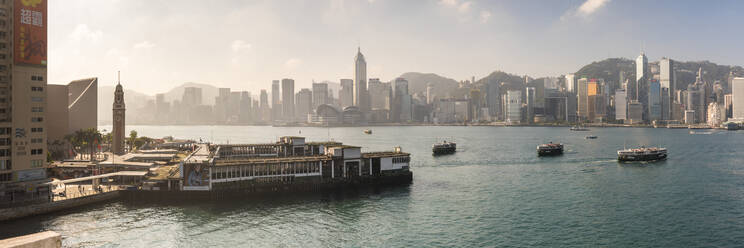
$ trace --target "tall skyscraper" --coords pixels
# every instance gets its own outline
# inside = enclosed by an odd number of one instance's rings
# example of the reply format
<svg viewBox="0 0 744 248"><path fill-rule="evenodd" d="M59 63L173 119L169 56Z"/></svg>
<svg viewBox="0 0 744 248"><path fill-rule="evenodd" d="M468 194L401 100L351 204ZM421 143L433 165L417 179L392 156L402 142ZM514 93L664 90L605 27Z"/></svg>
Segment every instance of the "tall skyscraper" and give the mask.
<svg viewBox="0 0 744 248"><path fill-rule="evenodd" d="M354 92L353 105L358 107L363 112L367 112L369 109L369 99L367 89L367 80L366 65L366 61L363 55L360 51L360 48L358 48L358 52L355 58L355 71Z"/></svg>
<svg viewBox="0 0 744 248"><path fill-rule="evenodd" d="M296 106L295 110L296 114L296 120L300 122L307 122L308 118L308 114L313 113L313 96L314 98L313 92L309 89L303 88L296 94L296 98L295 100Z"/></svg>
<svg viewBox="0 0 744 248"><path fill-rule="evenodd" d="M626 120L627 116L627 93L624 89L620 89L615 91L615 120L623 121Z"/></svg>
<svg viewBox="0 0 744 248"><path fill-rule="evenodd" d="M566 91L574 93L576 93L576 86L575 75L573 74L567 74L565 77L565 83Z"/></svg>
<svg viewBox="0 0 744 248"><path fill-rule="evenodd" d="M113 119L112 142L112 147L111 149L114 154L120 155L125 153L125 109L124 94L122 86L119 81L116 87L114 95L113 108Z"/></svg>
<svg viewBox="0 0 744 248"><path fill-rule="evenodd" d="M535 110L534 112L535 105L535 97L536 91L535 87L526 87L525 91L526 101L526 114L525 119L526 117L526 123L533 123L534 121Z"/></svg>
<svg viewBox="0 0 744 248"><path fill-rule="evenodd" d="M489 81L487 85L488 89L486 95L486 103L489 110L489 114L492 120L496 120L500 119L501 114L500 113L501 108L500 104L501 102L500 95L500 91L498 82L494 81Z"/></svg>
<svg viewBox="0 0 744 248"><path fill-rule="evenodd" d="M648 65L648 60L643 51L636 59L636 86L635 99L639 101L643 106L647 106L648 104L647 87L648 89L648 81L650 78L650 71ZM644 109L644 116L647 116L647 109Z"/></svg>
<svg viewBox="0 0 744 248"><path fill-rule="evenodd" d="M320 105L329 103L328 100L329 99L328 94L328 84L326 83L313 83L312 86L312 97L313 95L312 104L312 109L315 109Z"/></svg>
<svg viewBox="0 0 744 248"><path fill-rule="evenodd" d="M586 78L582 78L577 81L577 100L578 106L577 113L577 117L580 121L589 120L589 114L588 91L588 86L589 80Z"/></svg>
<svg viewBox="0 0 744 248"><path fill-rule="evenodd" d="M662 106L661 91L661 87L659 82L654 80L650 80L649 84L648 95L648 116L649 116L648 120L651 121L661 120L662 116Z"/></svg>
<svg viewBox="0 0 744 248"><path fill-rule="evenodd" d="M509 90L506 95L506 107L507 111L506 116L506 122L510 124L516 124L520 123L521 119L521 109L522 103L521 98L522 94L521 91L517 91Z"/></svg>
<svg viewBox="0 0 744 248"><path fill-rule="evenodd" d="M732 118L738 121L744 121L744 78L738 77L732 80Z"/></svg>
<svg viewBox="0 0 744 248"><path fill-rule="evenodd" d="M295 114L294 87L294 79L281 79L282 93L282 115L284 121L294 121Z"/></svg>
<svg viewBox="0 0 744 248"><path fill-rule="evenodd" d="M278 80L273 80L272 83L272 103L271 107L272 109L272 115L271 119L274 120L280 120L282 117L281 112L282 114L282 110L280 104L281 99L280 96L280 81Z"/></svg>
<svg viewBox="0 0 744 248"><path fill-rule="evenodd" d="M253 111L252 100L250 92L246 91L241 91L243 92L239 92L239 105L238 122L244 124L249 123L254 120L252 120Z"/></svg>
<svg viewBox="0 0 744 248"><path fill-rule="evenodd" d="M261 89L260 94L260 107L259 111L260 115L259 117L261 121L266 121L270 120L270 116L269 111L270 108L268 102L268 95L266 90L265 89Z"/></svg>
<svg viewBox="0 0 744 248"><path fill-rule="evenodd" d="M403 78L396 78L393 82L392 88L393 90L393 102L391 108L391 121L400 122L410 120L411 112L411 97L408 91L408 81Z"/></svg>
<svg viewBox="0 0 744 248"><path fill-rule="evenodd" d="M674 61L668 58L662 58L659 63L660 71L660 80L661 92L666 92L667 94L661 94L664 95L661 100L662 104L662 109L661 111L662 119L666 120L671 119L671 103L675 102L674 95L670 93L676 91L676 74L674 70ZM670 104L663 104L668 102ZM666 91L663 89L667 89Z"/></svg>
<svg viewBox="0 0 744 248"><path fill-rule="evenodd" d="M351 79L340 79L339 100L340 107L343 108L354 105L353 99L354 91L353 80Z"/></svg>
<svg viewBox="0 0 744 248"><path fill-rule="evenodd" d="M392 91L391 87L389 83L383 83L377 78L369 78L368 90L370 102L370 109L389 109L390 105L391 91Z"/></svg>

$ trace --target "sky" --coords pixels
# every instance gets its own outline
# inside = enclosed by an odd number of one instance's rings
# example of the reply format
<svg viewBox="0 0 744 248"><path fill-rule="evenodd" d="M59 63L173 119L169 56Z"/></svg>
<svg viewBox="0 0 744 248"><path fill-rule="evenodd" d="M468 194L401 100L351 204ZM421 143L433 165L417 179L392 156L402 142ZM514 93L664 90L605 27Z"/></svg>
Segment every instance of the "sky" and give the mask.
<svg viewBox="0 0 744 248"><path fill-rule="evenodd" d="M312 81L337 81L342 78L353 78L353 59L359 46L367 61L368 77L389 81L406 72L429 72L459 80L483 77L496 70L535 77L557 76L576 71L584 65L610 57L635 58L643 50L652 62L666 56L681 61L706 60L727 65L744 65L744 34L741 30L744 19L744 1L717 1L555 0L486 1L468 0L332 0L220 1L185 0L171 1L141 0L66 0L48 2L48 78L50 83L61 84L80 78L99 77L99 86L115 85L117 72L121 70L121 80L125 88L152 95L164 92L186 82L204 83L257 93L261 89L270 89L272 79L292 78L296 81L295 90L311 87Z"/></svg>

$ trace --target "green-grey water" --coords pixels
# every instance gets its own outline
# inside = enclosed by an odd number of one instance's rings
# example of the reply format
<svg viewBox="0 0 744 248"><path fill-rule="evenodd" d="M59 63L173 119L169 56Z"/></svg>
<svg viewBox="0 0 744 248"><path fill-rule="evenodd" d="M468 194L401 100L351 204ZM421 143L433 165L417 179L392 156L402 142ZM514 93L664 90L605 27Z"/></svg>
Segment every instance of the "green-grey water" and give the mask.
<svg viewBox="0 0 744 248"><path fill-rule="evenodd" d="M218 126L133 126L142 135L158 137L167 135L232 143L269 142L283 135L303 135L314 141L331 139L365 147L366 151L389 150L398 145L411 154L414 179L412 185L363 191L265 199L238 199L227 201L169 205L112 202L65 212L0 223L0 238L47 230L57 231L63 235L63 245L74 247L360 247L561 247L741 247L744 236L744 133L720 131L691 135L687 129L614 128L593 128L591 132L571 132L566 128L511 127L371 127L373 135L362 134L364 127L348 128L294 128ZM669 160L650 164L618 164L614 153L625 145L662 145L669 149ZM560 157L538 158L534 146L549 141L566 143L566 154ZM430 146L439 139L448 139L458 143L458 153L448 156L431 157ZM596 140L583 139L588 134L598 135Z"/></svg>

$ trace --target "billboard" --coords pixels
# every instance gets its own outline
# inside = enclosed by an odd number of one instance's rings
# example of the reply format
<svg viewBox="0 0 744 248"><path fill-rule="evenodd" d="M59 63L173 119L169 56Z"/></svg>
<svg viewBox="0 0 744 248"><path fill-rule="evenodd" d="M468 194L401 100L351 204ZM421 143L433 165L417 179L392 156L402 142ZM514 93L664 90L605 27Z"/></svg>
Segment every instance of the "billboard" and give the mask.
<svg viewBox="0 0 744 248"><path fill-rule="evenodd" d="M190 163L186 164L181 164L181 172L184 180L183 183L183 190L209 190L209 170L205 164L197 164Z"/></svg>
<svg viewBox="0 0 744 248"><path fill-rule="evenodd" d="M47 66L47 0L14 0L13 22L14 56L14 62L17 64L25 64Z"/></svg>

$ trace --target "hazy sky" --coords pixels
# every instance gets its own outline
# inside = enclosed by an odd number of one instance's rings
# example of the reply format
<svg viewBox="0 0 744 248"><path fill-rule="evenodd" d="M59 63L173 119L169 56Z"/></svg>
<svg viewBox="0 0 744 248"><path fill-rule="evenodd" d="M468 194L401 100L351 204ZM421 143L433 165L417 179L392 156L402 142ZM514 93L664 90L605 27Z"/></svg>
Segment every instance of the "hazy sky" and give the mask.
<svg viewBox="0 0 744 248"><path fill-rule="evenodd" d="M98 77L100 85L115 85L116 70L121 70L124 87L150 94L160 93L185 82L199 82L257 93L261 88L270 89L271 79L294 78L297 89L310 86L313 79L317 81L353 78L353 60L358 43L367 60L369 77L379 77L385 82L408 71L432 72L459 80L475 77L480 78L495 70L534 76L555 76L575 71L585 64L609 57L635 58L643 47L651 62L665 56L680 60L708 60L722 64L744 65L744 14L744 1L679 1L559 0L535 1L393 0L223 1L183 0L173 1L133 0L49 0L49 83L63 83L86 77Z"/></svg>

